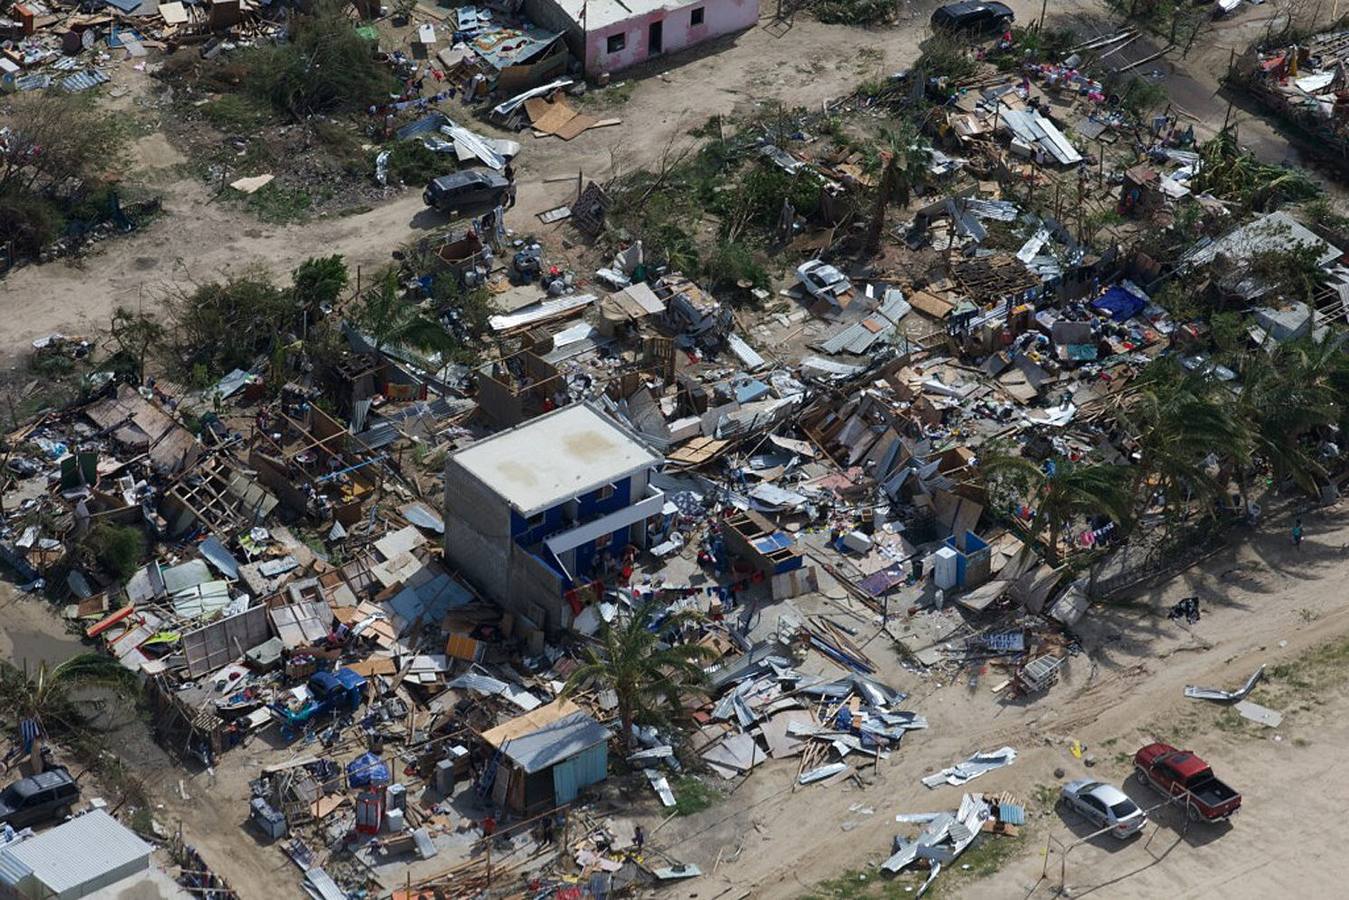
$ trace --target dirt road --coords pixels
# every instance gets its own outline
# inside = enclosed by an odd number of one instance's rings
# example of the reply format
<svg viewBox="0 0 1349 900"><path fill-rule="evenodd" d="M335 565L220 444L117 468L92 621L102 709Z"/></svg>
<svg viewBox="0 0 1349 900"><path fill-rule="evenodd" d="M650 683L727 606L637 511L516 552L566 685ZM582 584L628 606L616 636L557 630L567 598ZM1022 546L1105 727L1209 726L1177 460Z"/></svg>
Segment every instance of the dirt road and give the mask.
<svg viewBox="0 0 1349 900"><path fill-rule="evenodd" d="M78 262L23 267L7 276L0 291L0 358L10 358L28 341L55 331L90 334L104 328L117 305L156 309L167 291L259 264L281 276L310 256L338 253L367 270L388 263L391 251L445 221L424 208L418 188L402 191L367 213L282 227L264 225L236 206L219 200L196 178L159 179L168 215L142 232L103 243L99 252ZM655 161L670 143L691 140L686 133L711 117L771 101L813 107L912 57L921 34L918 28L869 32L818 24L802 17L785 33L761 27L669 60L637 74L629 101L605 113L623 118L620 126L590 131L570 142L519 135L524 147L518 161L519 199L507 222L517 232L544 232L534 214L567 201L571 184L543 182L545 178L584 172L587 177L605 178L615 161L629 169ZM160 133L139 139L132 152L142 171L171 172L167 167L181 160Z"/></svg>
<svg viewBox="0 0 1349 900"><path fill-rule="evenodd" d="M944 875L943 897L1052 896L1059 885L1059 857L1052 856L1052 878L1037 885L1049 835L1067 844L1090 831L1083 823L1046 810L1032 799L1059 784L1052 771L1125 782L1131 752L1154 737L1178 741L1210 759L1246 795L1246 805L1232 826L1184 828L1183 819L1165 810L1154 817L1156 833L1131 843L1101 838L1073 849L1066 870L1071 896L1265 897L1300 889L1312 896L1332 896L1349 871L1339 850L1338 824L1349 796L1339 749L1349 733L1349 700L1336 688L1317 692L1301 686L1297 674L1274 679L1252 697L1286 713L1280 728L1263 730L1216 706L1182 698L1185 684L1235 688L1259 664L1297 663L1326 642L1349 637L1349 613L1343 591L1349 512L1344 506L1306 516L1309 537L1300 551L1292 549L1284 525L1275 526L1126 606L1094 610L1079 630L1086 653L1072 660L1063 679L1047 697L1023 704L999 704L988 687L1003 676L993 672L976 687L928 683L892 664L881 676L913 695L909 705L929 718L929 730L910 735L864 791L849 783L790 791L796 765L776 762L756 770L732 798L701 818L673 821L657 843L675 856L719 871L698 889L701 896L799 897L846 873L865 874L878 887L869 865L884 860L897 829L894 814L954 809L960 788L925 789L918 779L979 750L1010 744L1021 754L1014 765L982 777L971 789L1013 792L1033 802L1030 836L995 878L979 882L959 868ZM1193 628L1167 619L1164 610L1191 593L1200 595L1204 616ZM1090 770L1068 750L1072 739L1085 743L1098 762ZM860 881L852 896L905 896L900 886L870 895ZM1129 781L1127 788L1146 807L1158 799ZM1293 859L1313 859L1314 865L1284 866Z"/></svg>

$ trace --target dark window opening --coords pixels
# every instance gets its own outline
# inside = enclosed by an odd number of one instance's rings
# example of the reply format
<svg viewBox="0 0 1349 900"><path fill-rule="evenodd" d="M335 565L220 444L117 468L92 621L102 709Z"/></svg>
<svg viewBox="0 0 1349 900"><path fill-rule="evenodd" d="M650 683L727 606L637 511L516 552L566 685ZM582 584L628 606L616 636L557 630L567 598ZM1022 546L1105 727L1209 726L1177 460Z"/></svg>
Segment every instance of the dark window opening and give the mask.
<svg viewBox="0 0 1349 900"><path fill-rule="evenodd" d="M691 10L691 26L699 26L704 24L705 7L699 7Z"/></svg>
<svg viewBox="0 0 1349 900"><path fill-rule="evenodd" d="M607 53L618 53L625 49L625 34L620 33L612 35L607 38Z"/></svg>

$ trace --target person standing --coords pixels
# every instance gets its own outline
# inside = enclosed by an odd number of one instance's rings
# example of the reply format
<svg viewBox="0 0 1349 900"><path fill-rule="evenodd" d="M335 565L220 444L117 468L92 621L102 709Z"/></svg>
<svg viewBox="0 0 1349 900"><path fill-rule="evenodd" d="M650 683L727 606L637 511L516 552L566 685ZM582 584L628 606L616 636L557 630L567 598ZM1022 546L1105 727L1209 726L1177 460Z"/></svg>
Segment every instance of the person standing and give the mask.
<svg viewBox="0 0 1349 900"><path fill-rule="evenodd" d="M1303 538L1303 527L1301 517L1296 519L1291 531L1292 542L1295 548L1300 550L1300 546Z"/></svg>

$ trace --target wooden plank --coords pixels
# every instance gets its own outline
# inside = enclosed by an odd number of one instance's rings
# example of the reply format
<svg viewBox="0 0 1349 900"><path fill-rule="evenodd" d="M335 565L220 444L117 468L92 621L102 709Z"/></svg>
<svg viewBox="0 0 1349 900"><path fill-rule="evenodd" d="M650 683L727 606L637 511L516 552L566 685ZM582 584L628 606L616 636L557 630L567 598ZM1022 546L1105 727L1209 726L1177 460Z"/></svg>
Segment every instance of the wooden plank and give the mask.
<svg viewBox="0 0 1349 900"><path fill-rule="evenodd" d="M570 141L596 124L597 120L593 117L582 114L575 114L555 130L555 134L564 141Z"/></svg>
<svg viewBox="0 0 1349 900"><path fill-rule="evenodd" d="M325 818L347 803L350 798L345 795L328 795L320 798L311 805L311 814L316 820Z"/></svg>

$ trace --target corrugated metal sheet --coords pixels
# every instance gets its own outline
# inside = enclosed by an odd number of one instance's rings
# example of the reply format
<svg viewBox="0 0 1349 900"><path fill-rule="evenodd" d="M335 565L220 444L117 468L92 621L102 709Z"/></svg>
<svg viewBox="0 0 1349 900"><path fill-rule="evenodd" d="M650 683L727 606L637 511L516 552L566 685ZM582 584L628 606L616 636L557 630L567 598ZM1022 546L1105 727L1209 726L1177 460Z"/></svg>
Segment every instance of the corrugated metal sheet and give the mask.
<svg viewBox="0 0 1349 900"><path fill-rule="evenodd" d="M59 82L59 86L68 93L77 93L110 81L110 77L98 69L91 69L84 72L74 74L63 79Z"/></svg>
<svg viewBox="0 0 1349 900"><path fill-rule="evenodd" d="M205 561L193 559L173 567L162 569L161 573L165 591L170 594L176 594L211 581L212 575Z"/></svg>
<svg viewBox="0 0 1349 900"><path fill-rule="evenodd" d="M292 649L307 644L319 643L327 636L333 613L324 601L305 601L269 609L269 614L276 632L286 646Z"/></svg>
<svg viewBox="0 0 1349 900"><path fill-rule="evenodd" d="M400 513L410 522L419 527L429 530L433 530L440 534L444 534L444 524L442 518L424 504L419 502L412 502L399 508Z"/></svg>
<svg viewBox="0 0 1349 900"><path fill-rule="evenodd" d="M488 676L473 672L466 672L448 683L448 687L471 690L486 694L500 695L525 711L538 708L541 704L539 700L523 688Z"/></svg>
<svg viewBox="0 0 1349 900"><path fill-rule="evenodd" d="M22 863L5 853L0 852L0 884L12 887L17 885L30 875L32 871L26 864Z"/></svg>
<svg viewBox="0 0 1349 900"><path fill-rule="evenodd" d="M541 771L580 754L597 745L607 745L609 731L587 713L578 712L561 719L538 730L509 740L502 748L505 755L529 774Z"/></svg>
<svg viewBox="0 0 1349 900"><path fill-rule="evenodd" d="M1003 120L1013 132L1017 138L1028 144L1037 146L1061 164L1068 165L1081 162L1082 158L1072 144L1048 119L1036 112L1017 110L1008 110L1003 115Z"/></svg>
<svg viewBox="0 0 1349 900"><path fill-rule="evenodd" d="M315 867L306 871L304 885L307 892L320 900L342 900L348 896L321 867Z"/></svg>
<svg viewBox="0 0 1349 900"><path fill-rule="evenodd" d="M202 618L225 609L230 605L231 600L227 581L219 580L192 586L174 594L171 601L175 614L186 619Z"/></svg>
<svg viewBox="0 0 1349 900"><path fill-rule="evenodd" d="M765 366L765 360L747 344L744 340L734 333L730 333L727 337L727 343L730 350L749 371L754 371Z"/></svg>
<svg viewBox="0 0 1349 900"><path fill-rule="evenodd" d="M1318 253L1318 264L1325 266L1342 256L1340 248L1330 244L1303 226L1285 212L1278 211L1252 221L1207 244L1188 251L1183 258L1190 265L1203 265L1213 261L1220 253L1237 262L1244 262L1258 252L1290 250L1304 244L1314 247Z"/></svg>
<svg viewBox="0 0 1349 900"><path fill-rule="evenodd" d="M607 773L607 743L601 742L572 757L559 762L552 768L554 783L555 803L559 805L573 801L581 789L605 780Z"/></svg>
<svg viewBox="0 0 1349 900"><path fill-rule="evenodd" d="M151 847L103 810L94 810L37 836L0 850L0 858L7 859L2 868L8 873L25 866L52 894L79 896L106 885L113 874L122 877L148 867Z"/></svg>
<svg viewBox="0 0 1349 900"><path fill-rule="evenodd" d="M888 338L894 334L898 323L912 308L899 290L887 290L885 301L872 315L837 332L820 345L820 349L831 355L845 352L856 355L864 354L877 342Z"/></svg>
<svg viewBox="0 0 1349 900"><path fill-rule="evenodd" d="M199 552L219 573L232 580L237 580L239 576L239 563L220 540L213 535L205 539L198 547Z"/></svg>
<svg viewBox="0 0 1349 900"><path fill-rule="evenodd" d="M52 84L52 78L49 74L38 73L18 77L14 83L16 89L22 92L47 89Z"/></svg>

